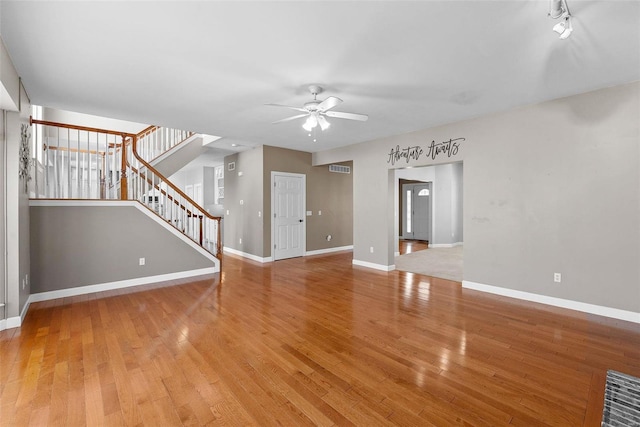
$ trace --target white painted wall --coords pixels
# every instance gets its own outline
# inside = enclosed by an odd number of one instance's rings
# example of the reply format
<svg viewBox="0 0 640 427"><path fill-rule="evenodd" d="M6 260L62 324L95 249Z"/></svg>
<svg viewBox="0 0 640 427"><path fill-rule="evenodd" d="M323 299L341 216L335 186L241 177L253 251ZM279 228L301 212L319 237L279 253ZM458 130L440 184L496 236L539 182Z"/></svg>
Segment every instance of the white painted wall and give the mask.
<svg viewBox="0 0 640 427"><path fill-rule="evenodd" d="M136 134L148 127L149 125L145 124L109 118L97 116L81 113L51 108L43 107L43 120L88 127L92 127L102 129L120 131L128 133Z"/></svg>

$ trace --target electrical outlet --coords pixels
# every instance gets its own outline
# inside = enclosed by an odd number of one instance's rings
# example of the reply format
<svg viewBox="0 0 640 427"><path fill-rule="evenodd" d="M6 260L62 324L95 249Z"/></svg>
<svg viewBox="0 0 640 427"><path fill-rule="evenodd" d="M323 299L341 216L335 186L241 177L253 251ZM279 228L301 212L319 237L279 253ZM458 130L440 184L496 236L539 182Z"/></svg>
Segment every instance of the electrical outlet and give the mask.
<svg viewBox="0 0 640 427"><path fill-rule="evenodd" d="M321 216L322 215L322 211L320 209L318 212L318 216Z"/></svg>
<svg viewBox="0 0 640 427"><path fill-rule="evenodd" d="M22 283L22 290L25 290L25 281L23 278Z"/></svg>
<svg viewBox="0 0 640 427"><path fill-rule="evenodd" d="M258 216L260 219L261 215L261 211L258 211Z"/></svg>
<svg viewBox="0 0 640 427"><path fill-rule="evenodd" d="M28 286L29 284L29 277L27 273L25 276L26 285Z"/></svg>
<svg viewBox="0 0 640 427"><path fill-rule="evenodd" d="M561 283L562 278L561 277L561 273L554 273L554 282L559 283Z"/></svg>
<svg viewBox="0 0 640 427"><path fill-rule="evenodd" d="M145 258L143 257L141 258L139 258L139 266L144 266L146 262Z"/></svg>
<svg viewBox="0 0 640 427"><path fill-rule="evenodd" d="M328 234L330 235L327 235L326 239L327 241L331 241L332 237L332 235Z"/></svg>
<svg viewBox="0 0 640 427"><path fill-rule="evenodd" d="M239 238L239 244L242 244L242 238Z"/></svg>
<svg viewBox="0 0 640 427"><path fill-rule="evenodd" d="M372 247L374 246L370 247L370 253L374 253L374 247Z"/></svg>

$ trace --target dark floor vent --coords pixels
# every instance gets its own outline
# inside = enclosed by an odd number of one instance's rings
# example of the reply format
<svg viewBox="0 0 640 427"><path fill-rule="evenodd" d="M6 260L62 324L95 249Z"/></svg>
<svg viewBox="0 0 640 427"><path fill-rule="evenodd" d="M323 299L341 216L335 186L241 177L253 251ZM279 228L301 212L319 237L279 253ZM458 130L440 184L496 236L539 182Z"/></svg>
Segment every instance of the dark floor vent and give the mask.
<svg viewBox="0 0 640 427"><path fill-rule="evenodd" d="M605 397L602 421L602 427L617 427L640 426L640 379L632 376L615 371L609 370L607 374L605 390Z"/></svg>

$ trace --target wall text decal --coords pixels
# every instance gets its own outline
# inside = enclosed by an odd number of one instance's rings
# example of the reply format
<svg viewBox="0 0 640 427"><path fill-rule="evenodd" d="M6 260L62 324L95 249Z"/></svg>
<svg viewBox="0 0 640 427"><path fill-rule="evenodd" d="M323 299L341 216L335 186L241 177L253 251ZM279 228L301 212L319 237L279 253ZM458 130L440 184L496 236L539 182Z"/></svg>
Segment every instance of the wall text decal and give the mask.
<svg viewBox="0 0 640 427"><path fill-rule="evenodd" d="M424 149L419 145L402 148L398 145L389 152L387 163L394 164L404 159L407 164L412 160L418 160L424 154L425 157L429 157L434 160L441 155L445 155L449 157L455 156L458 152L460 144L467 139L465 138L456 138L437 143L433 140L431 142L426 148L426 154Z"/></svg>

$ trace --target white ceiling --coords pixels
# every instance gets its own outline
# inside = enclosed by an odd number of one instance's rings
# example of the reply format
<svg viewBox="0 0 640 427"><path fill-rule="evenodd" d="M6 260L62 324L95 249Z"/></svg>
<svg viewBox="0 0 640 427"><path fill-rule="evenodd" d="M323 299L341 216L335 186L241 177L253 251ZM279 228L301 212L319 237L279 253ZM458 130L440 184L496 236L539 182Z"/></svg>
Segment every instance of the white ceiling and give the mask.
<svg viewBox="0 0 640 427"><path fill-rule="evenodd" d="M477 1L241 1L135 2L125 1L0 1L0 33L34 104L115 118L181 128L224 137L217 144L272 145L312 152L407 132L640 79L640 1L568 1L573 16L574 33L565 41L550 30L556 21L547 17L547 0ZM320 98L332 95L345 100L336 110L370 115L368 123L331 119L332 126L313 143L301 127L302 120L274 125L270 123L296 113L269 106L265 103L300 105L311 99L306 87L313 82L327 88Z"/></svg>

